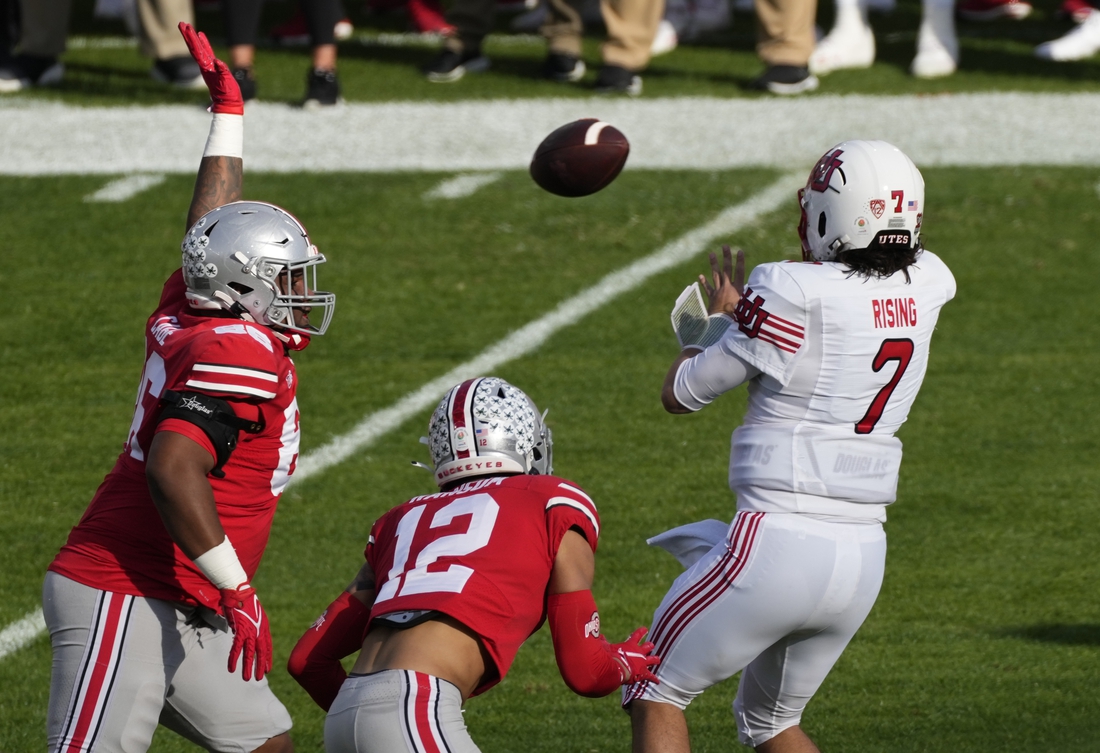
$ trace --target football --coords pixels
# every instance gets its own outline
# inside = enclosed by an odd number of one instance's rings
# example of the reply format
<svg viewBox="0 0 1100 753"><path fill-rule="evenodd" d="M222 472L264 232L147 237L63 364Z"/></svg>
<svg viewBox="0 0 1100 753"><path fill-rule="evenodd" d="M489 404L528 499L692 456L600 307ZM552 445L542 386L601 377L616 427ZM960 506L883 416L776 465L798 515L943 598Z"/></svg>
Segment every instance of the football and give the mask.
<svg viewBox="0 0 1100 753"><path fill-rule="evenodd" d="M547 192L566 197L578 197L593 194L610 184L622 170L629 154L630 146L625 136L611 124L588 117L563 125L548 135L537 148L530 165L530 173L534 181Z"/></svg>

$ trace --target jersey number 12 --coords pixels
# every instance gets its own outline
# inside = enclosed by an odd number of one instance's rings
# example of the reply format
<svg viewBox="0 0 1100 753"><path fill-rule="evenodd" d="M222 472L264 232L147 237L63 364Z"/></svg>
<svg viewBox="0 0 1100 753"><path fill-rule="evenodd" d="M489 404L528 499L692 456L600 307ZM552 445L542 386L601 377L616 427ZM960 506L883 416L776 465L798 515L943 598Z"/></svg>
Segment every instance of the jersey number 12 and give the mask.
<svg viewBox="0 0 1100 753"><path fill-rule="evenodd" d="M499 506L489 494L479 493L457 499L437 510L428 524L423 518L428 505L412 506L397 525L393 564L388 573L386 582L379 591L375 603L381 603L397 596L438 592L460 593L474 572L472 568L456 563L438 571L429 571L428 567L442 557L457 557L471 553L487 545L496 522ZM465 532L445 535L431 540L419 550L415 558L415 564L407 570L412 553L413 540L433 529L449 525L457 516L470 515L470 521Z"/></svg>

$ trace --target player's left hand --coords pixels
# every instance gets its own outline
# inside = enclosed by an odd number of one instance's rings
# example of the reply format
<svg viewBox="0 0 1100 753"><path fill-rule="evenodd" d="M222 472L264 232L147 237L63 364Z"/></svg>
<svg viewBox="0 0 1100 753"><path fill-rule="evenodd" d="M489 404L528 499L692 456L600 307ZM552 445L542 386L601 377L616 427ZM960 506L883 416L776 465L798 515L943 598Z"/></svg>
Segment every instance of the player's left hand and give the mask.
<svg viewBox="0 0 1100 753"><path fill-rule="evenodd" d="M744 251L739 249L736 253L736 265L734 265L732 252L728 245L722 245L723 262L720 267L715 253L709 253L712 280L708 280L705 275L700 275L699 280L706 291L708 298L708 314L721 313L733 317L743 292L745 272Z"/></svg>
<svg viewBox="0 0 1100 753"><path fill-rule="evenodd" d="M642 642L642 639L649 630L645 627L638 627L625 642L610 645L613 656L620 666L621 684L631 684L643 681L649 681L659 685L659 681L652 671L660 664L661 658L651 653L655 649L655 644L648 641Z"/></svg>
<svg viewBox="0 0 1100 753"><path fill-rule="evenodd" d="M272 644L268 620L254 589L246 583L235 589L222 589L220 601L225 618L233 635L233 643L228 660L228 671L235 674L238 658L243 657L242 677L247 681L252 679L254 667L256 680L260 680L272 669Z"/></svg>
<svg viewBox="0 0 1100 753"><path fill-rule="evenodd" d="M240 115L244 115L244 103L239 86L228 66L214 55L212 48L205 34L196 31L192 25L181 21L178 26L192 56L198 64L202 75L211 95L211 112Z"/></svg>

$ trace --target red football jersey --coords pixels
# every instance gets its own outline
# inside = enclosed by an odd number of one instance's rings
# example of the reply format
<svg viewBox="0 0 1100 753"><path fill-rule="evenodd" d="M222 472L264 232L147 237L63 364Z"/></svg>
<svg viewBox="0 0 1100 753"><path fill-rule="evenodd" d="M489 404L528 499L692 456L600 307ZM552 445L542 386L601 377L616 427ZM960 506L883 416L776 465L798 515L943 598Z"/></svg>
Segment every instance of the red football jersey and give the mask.
<svg viewBox="0 0 1100 753"><path fill-rule="evenodd" d="M599 517L594 503L578 486L558 477L521 475L489 477L468 482L450 491L414 498L384 514L374 525L365 555L375 574L377 593L370 618L395 612L431 609L448 615L475 631L497 667L497 678L477 688L474 695L484 692L506 675L521 644L540 626L546 615L547 586L562 538L572 526L579 529L595 552L599 531Z"/></svg>
<svg viewBox="0 0 1100 753"><path fill-rule="evenodd" d="M299 415L295 396L297 383L294 367L282 342L266 327L231 319L196 315L187 303L182 275L178 270L165 284L159 305L146 327L146 362L141 378L133 420L123 451L49 569L86 585L116 592L217 607L219 592L172 541L152 501L145 476L145 453L157 431L179 432L204 446L215 456L214 447L201 428L179 418L155 422L159 400L165 390L200 392L227 400L239 416L252 420L262 417L264 428L259 434L240 433L238 445L223 468L224 478L209 476L220 520L249 578L253 576L265 548L278 499L295 468L299 445Z"/></svg>

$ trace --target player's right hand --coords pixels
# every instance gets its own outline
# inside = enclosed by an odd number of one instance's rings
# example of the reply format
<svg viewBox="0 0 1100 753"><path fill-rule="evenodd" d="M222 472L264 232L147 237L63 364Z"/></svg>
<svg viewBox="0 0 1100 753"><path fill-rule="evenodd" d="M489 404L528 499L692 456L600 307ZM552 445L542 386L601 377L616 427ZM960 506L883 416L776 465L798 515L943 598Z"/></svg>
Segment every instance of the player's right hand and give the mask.
<svg viewBox="0 0 1100 753"><path fill-rule="evenodd" d="M242 584L235 589L221 589L220 598L223 614L233 635L233 641L228 660L228 671L235 674L238 657L243 657L242 678L247 681L252 679L254 667L256 680L260 680L272 669L272 642L267 618L254 589L249 584Z"/></svg>
<svg viewBox="0 0 1100 753"><path fill-rule="evenodd" d="M196 31L192 25L185 22L179 22L179 29L192 56L198 64L204 80L209 90L212 102L211 111L217 113L244 115L244 103L239 86L228 66L214 55L211 45L204 33Z"/></svg>
<svg viewBox="0 0 1100 753"><path fill-rule="evenodd" d="M713 285L704 275L699 275L699 281L706 291L708 298L708 315L723 313L734 319L736 310L744 289L745 267L744 252L738 248L736 255L736 266L734 262L734 256L728 245L722 245L723 258L721 267L715 254L710 252L709 257L712 274Z"/></svg>
<svg viewBox="0 0 1100 753"><path fill-rule="evenodd" d="M632 684L643 681L649 681L659 685L659 680L651 670L660 665L661 657L651 654L656 645L649 641L642 642L642 639L649 630L645 627L638 627L625 642L610 645L613 657L620 666L621 684Z"/></svg>

